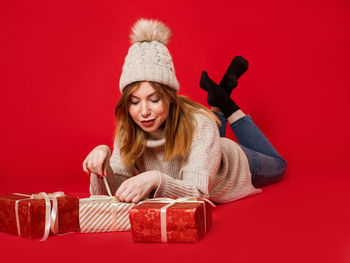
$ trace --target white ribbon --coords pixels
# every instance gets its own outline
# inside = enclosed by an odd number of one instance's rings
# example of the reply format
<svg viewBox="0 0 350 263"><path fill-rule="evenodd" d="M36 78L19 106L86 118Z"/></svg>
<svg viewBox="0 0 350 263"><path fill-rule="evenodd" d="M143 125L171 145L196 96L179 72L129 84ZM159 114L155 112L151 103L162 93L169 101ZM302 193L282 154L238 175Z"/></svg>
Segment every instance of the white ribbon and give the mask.
<svg viewBox="0 0 350 263"><path fill-rule="evenodd" d="M105 176L103 176L103 180L108 194L111 198L112 196L111 191Z"/></svg>
<svg viewBox="0 0 350 263"><path fill-rule="evenodd" d="M109 196L113 196L111 193L111 191L109 185L105 176L102 176L102 180L103 179L106 190ZM94 175L99 176L97 174Z"/></svg>
<svg viewBox="0 0 350 263"><path fill-rule="evenodd" d="M21 236L21 230L18 210L18 206L19 202L26 200L35 199L44 199L45 201L45 229L43 237L40 241L44 241L48 238L51 228L51 231L55 234L57 234L58 230L58 206L57 197L63 197L64 193L63 192L59 192L51 193L48 194L44 192L40 192L39 194L25 195L27 194L14 193L14 195L18 195L28 197L30 197L25 199L16 200L15 207L16 218L17 230L19 236ZM52 211L51 208L51 204L50 200L52 200L53 204L52 205Z"/></svg>
<svg viewBox="0 0 350 263"><path fill-rule="evenodd" d="M83 198L79 200L81 201L85 201L89 200L91 201L106 200L106 201L110 200L117 201L121 202L118 198L112 195L111 192L110 188L105 176L103 176L103 180L107 191L108 195L92 195L88 198Z"/></svg>
<svg viewBox="0 0 350 263"><path fill-rule="evenodd" d="M195 197L183 197L175 199L162 197L160 198L147 199L145 200L140 202L139 204L144 203L169 203L161 208L160 212L161 234L161 238L162 242L167 242L167 235L166 212L168 208L177 203L203 203L204 213L204 230L206 233L206 206L204 201L207 201L211 206L216 207L214 203L213 203L209 200L205 198L199 198L203 200L199 200Z"/></svg>
<svg viewBox="0 0 350 263"><path fill-rule="evenodd" d="M87 198L82 198L78 200L81 201L98 201L102 200L107 201L119 201L119 202L121 201L114 196L102 195L91 195L91 196Z"/></svg>

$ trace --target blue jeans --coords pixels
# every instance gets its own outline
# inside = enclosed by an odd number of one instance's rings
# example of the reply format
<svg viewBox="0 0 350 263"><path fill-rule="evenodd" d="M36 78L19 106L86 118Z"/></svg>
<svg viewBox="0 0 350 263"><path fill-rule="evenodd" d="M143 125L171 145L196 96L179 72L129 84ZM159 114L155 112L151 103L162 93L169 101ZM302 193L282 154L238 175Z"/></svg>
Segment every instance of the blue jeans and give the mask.
<svg viewBox="0 0 350 263"><path fill-rule="evenodd" d="M250 116L246 115L233 123L230 126L234 133L240 146L247 157L251 174L252 174L252 183L257 188L272 184L281 180L286 170L286 162L275 149L265 136L255 124ZM219 126L220 137L225 137L227 121L223 114L214 112L221 122Z"/></svg>

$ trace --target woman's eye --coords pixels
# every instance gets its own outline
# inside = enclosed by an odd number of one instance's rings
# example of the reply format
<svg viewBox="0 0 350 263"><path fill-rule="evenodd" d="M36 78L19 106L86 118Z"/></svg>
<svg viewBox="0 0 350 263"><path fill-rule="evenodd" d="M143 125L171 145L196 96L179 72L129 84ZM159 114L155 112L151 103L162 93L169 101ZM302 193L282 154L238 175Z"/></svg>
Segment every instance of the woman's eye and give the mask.
<svg viewBox="0 0 350 263"><path fill-rule="evenodd" d="M156 103L160 101L160 98L156 97L157 98L153 98L149 99L152 101L150 102Z"/></svg>
<svg viewBox="0 0 350 263"><path fill-rule="evenodd" d="M138 101L132 101L131 99L130 103L133 105L137 105L138 103Z"/></svg>

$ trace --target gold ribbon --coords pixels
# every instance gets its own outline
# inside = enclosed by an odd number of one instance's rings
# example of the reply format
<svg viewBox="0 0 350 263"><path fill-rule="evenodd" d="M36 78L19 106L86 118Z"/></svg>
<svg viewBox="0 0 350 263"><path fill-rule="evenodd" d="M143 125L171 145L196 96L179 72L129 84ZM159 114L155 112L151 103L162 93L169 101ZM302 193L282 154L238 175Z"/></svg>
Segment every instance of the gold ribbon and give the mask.
<svg viewBox="0 0 350 263"><path fill-rule="evenodd" d="M58 230L58 206L57 197L62 197L64 196L64 192L60 192L50 193L48 194L44 192L40 192L39 194L25 195L27 194L14 193L14 195L18 195L28 197L30 197L25 199L16 200L15 207L16 218L17 230L19 236L21 236L21 230L18 210L18 206L19 202L26 200L35 199L44 199L45 201L45 229L43 237L40 241L44 241L48 238L51 228L51 231L55 234L57 234ZM50 200L52 200L53 204L52 205L52 211L51 208L51 204Z"/></svg>
<svg viewBox="0 0 350 263"><path fill-rule="evenodd" d="M188 203L192 202L197 203L203 203L204 213L204 230L206 233L206 206L204 201L207 201L211 206L216 207L214 203L209 200L205 198L200 198L203 200L199 200L195 197L182 197L175 199L162 197L160 198L146 199L146 200L139 202L139 204L144 203L169 203L161 208L160 212L161 234L161 238L162 242L167 242L167 237L166 212L167 208L168 208L177 203Z"/></svg>

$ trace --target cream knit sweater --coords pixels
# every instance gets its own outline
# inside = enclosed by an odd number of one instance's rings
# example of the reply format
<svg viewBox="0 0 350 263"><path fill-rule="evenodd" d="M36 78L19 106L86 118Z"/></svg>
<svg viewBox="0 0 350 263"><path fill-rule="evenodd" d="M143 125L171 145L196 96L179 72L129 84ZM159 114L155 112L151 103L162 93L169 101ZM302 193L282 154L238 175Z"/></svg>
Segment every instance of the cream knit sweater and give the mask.
<svg viewBox="0 0 350 263"><path fill-rule="evenodd" d="M237 143L227 138L220 138L218 128L215 121L202 114L196 113L195 117L197 124L197 130L195 133L190 151L185 159L175 159L169 162L162 161L163 158L165 138L148 140L146 149L141 158L137 160L135 167L127 168L123 165L119 153L119 149L115 146L110 161L111 168L113 172L109 172L108 180L112 193L115 193L121 183L125 180L140 173L147 171L156 171L160 177L160 185L156 190L153 197L179 197L186 196L205 197L215 202L222 203L229 202L262 192L252 185L250 172L247 157ZM90 194L107 194L103 181L99 179L93 174L91 175Z"/></svg>

